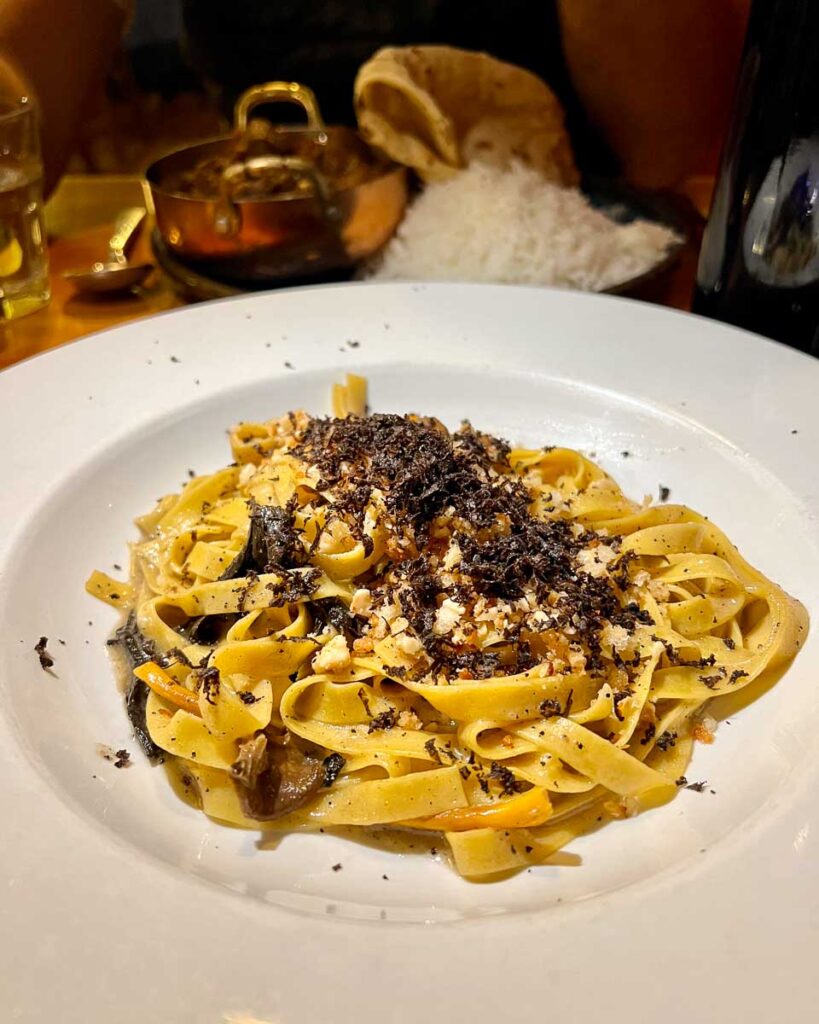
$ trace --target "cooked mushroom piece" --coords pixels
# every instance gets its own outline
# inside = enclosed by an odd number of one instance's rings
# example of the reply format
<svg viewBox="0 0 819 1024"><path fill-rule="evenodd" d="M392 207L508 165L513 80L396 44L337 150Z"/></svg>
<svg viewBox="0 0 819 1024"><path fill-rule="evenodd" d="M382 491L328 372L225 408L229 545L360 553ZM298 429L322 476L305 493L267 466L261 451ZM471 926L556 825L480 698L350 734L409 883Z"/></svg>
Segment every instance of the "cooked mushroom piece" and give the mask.
<svg viewBox="0 0 819 1024"><path fill-rule="evenodd" d="M248 503L250 511L250 526L246 543L222 575L221 580L233 579L246 574L251 570L260 573L296 567L301 562L298 557L299 551L291 509L272 506L261 505L252 500Z"/></svg>
<svg viewBox="0 0 819 1024"><path fill-rule="evenodd" d="M345 604L337 598L325 598L311 601L309 607L313 621L310 633L318 635L326 626L331 626L344 635L349 645L361 635L363 623L350 614L349 610Z"/></svg>
<svg viewBox="0 0 819 1024"><path fill-rule="evenodd" d="M163 759L163 752L152 740L147 728L146 707L149 690L145 683L131 675L125 698L126 710L137 740L150 761L155 764L160 763ZM135 613L131 612L125 624L117 629L107 644L120 647L124 652L132 668L152 660L159 660L159 655L155 644L139 630Z"/></svg>
<svg viewBox="0 0 819 1024"><path fill-rule="evenodd" d="M287 730L280 736L270 730L241 743L236 761L232 764L232 774L244 812L248 817L262 821L278 818L303 805L324 784L326 771L323 759L302 748L299 739Z"/></svg>
<svg viewBox="0 0 819 1024"><path fill-rule="evenodd" d="M257 570L263 572L278 568L291 568L297 566L298 545L293 523L292 509L261 505L255 502L250 502L251 522L249 537L251 558Z"/></svg>
<svg viewBox="0 0 819 1024"><path fill-rule="evenodd" d="M214 646L223 640L226 633L235 622L239 616L235 614L215 614L211 615L202 615L191 619L183 626L179 628L179 632L188 639L189 643Z"/></svg>

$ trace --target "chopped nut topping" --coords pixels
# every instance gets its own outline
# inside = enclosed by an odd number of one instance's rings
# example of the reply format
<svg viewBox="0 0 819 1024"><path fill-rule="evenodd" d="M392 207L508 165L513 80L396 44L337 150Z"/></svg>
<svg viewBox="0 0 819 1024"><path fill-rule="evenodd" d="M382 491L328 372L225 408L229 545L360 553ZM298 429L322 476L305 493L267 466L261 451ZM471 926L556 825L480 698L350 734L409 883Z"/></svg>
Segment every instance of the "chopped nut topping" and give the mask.
<svg viewBox="0 0 819 1024"><path fill-rule="evenodd" d="M351 659L350 652L345 637L340 635L334 637L323 646L313 659L313 668L315 672L323 672L332 673L349 667Z"/></svg>
<svg viewBox="0 0 819 1024"><path fill-rule="evenodd" d="M508 444L465 425L451 435L436 419L395 415L317 419L300 414L270 428L274 437L254 438L263 428L248 426L247 448L257 442L264 476L277 459L296 460L312 484L295 489L299 523L309 524L300 541L307 554L348 552L358 545L368 557L380 543L380 558L369 565L343 614L316 616L316 635L338 633L314 657L315 671L339 671L348 666L350 653L371 654L375 644L391 635L400 664L392 667L412 679L473 680L532 671L543 677L568 670L602 675L621 663L636 629L651 624L650 616L632 600L633 588L627 573L628 560L619 556L621 539L571 520L571 501L564 501L556 487L543 495L543 475L537 466L520 473L510 468ZM609 487L608 480L588 486ZM319 511L310 528L312 509ZM540 488L534 495L527 484Z"/></svg>
<svg viewBox="0 0 819 1024"><path fill-rule="evenodd" d="M458 623L465 612L465 607L455 602L448 598L446 598L438 609L433 627L433 632L437 635L444 635L452 631Z"/></svg>
<svg viewBox="0 0 819 1024"><path fill-rule="evenodd" d="M396 646L405 654L411 657L418 655L424 649L421 641L414 637L406 635L402 635L396 641Z"/></svg>
<svg viewBox="0 0 819 1024"><path fill-rule="evenodd" d="M370 590L362 588L354 592L350 606L350 612L355 615L367 616L370 612L372 603L372 596Z"/></svg>

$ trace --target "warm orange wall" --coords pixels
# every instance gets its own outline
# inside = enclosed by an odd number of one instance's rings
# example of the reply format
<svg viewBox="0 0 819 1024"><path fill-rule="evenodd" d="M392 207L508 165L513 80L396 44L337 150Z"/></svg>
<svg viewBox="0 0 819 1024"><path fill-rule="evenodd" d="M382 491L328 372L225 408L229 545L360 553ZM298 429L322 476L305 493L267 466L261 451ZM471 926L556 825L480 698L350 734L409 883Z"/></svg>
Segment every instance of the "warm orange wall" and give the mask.
<svg viewBox="0 0 819 1024"><path fill-rule="evenodd" d="M125 19L124 10L110 0L0 0L0 91L17 98L23 89L38 101L42 122L46 189L54 185L72 149L78 128L89 103L103 88L105 75L120 37Z"/></svg>
<svg viewBox="0 0 819 1024"><path fill-rule="evenodd" d="M750 0L559 0L563 44L574 84L592 120L597 123L621 161L625 175L636 184L652 187L670 186L693 174L712 173L715 169L729 113Z"/></svg>

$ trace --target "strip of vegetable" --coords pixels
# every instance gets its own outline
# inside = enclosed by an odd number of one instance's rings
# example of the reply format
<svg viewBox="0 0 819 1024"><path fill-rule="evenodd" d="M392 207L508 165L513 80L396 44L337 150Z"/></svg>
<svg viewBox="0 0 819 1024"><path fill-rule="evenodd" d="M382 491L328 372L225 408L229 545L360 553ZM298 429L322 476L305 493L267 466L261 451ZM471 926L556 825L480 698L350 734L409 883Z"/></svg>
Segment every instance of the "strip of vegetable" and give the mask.
<svg viewBox="0 0 819 1024"><path fill-rule="evenodd" d="M171 676L167 673L154 662L150 661L133 668L134 675L160 696L182 709L197 715L201 714L197 695L174 681Z"/></svg>
<svg viewBox="0 0 819 1024"><path fill-rule="evenodd" d="M429 830L455 832L486 828L500 829L529 828L543 823L552 815L552 808L547 795L540 788L534 788L518 796L492 804L465 807L451 810L430 817L414 819L402 822L402 826Z"/></svg>

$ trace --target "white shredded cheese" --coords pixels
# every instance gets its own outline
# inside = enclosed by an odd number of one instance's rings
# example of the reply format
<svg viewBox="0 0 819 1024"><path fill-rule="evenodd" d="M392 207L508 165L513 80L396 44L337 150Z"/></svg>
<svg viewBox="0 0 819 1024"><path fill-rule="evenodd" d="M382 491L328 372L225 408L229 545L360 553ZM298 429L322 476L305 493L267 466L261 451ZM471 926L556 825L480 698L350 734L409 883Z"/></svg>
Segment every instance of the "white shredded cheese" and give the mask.
<svg viewBox="0 0 819 1024"><path fill-rule="evenodd" d="M613 650L618 653L629 647L630 635L623 626L607 623L601 632L601 639L603 643L610 645Z"/></svg>
<svg viewBox="0 0 819 1024"><path fill-rule="evenodd" d="M601 544L596 547L581 549L577 555L577 562L580 570L593 577L601 577L607 574L606 566L616 557L616 552L608 545Z"/></svg>
<svg viewBox="0 0 819 1024"><path fill-rule="evenodd" d="M374 267L374 277L395 280L453 280L540 284L595 291L610 288L645 272L661 260L678 236L665 226L641 218L622 225L594 207L580 191L546 182L538 173L518 163L505 170L475 162L447 181L430 183L411 206L397 232Z"/></svg>

